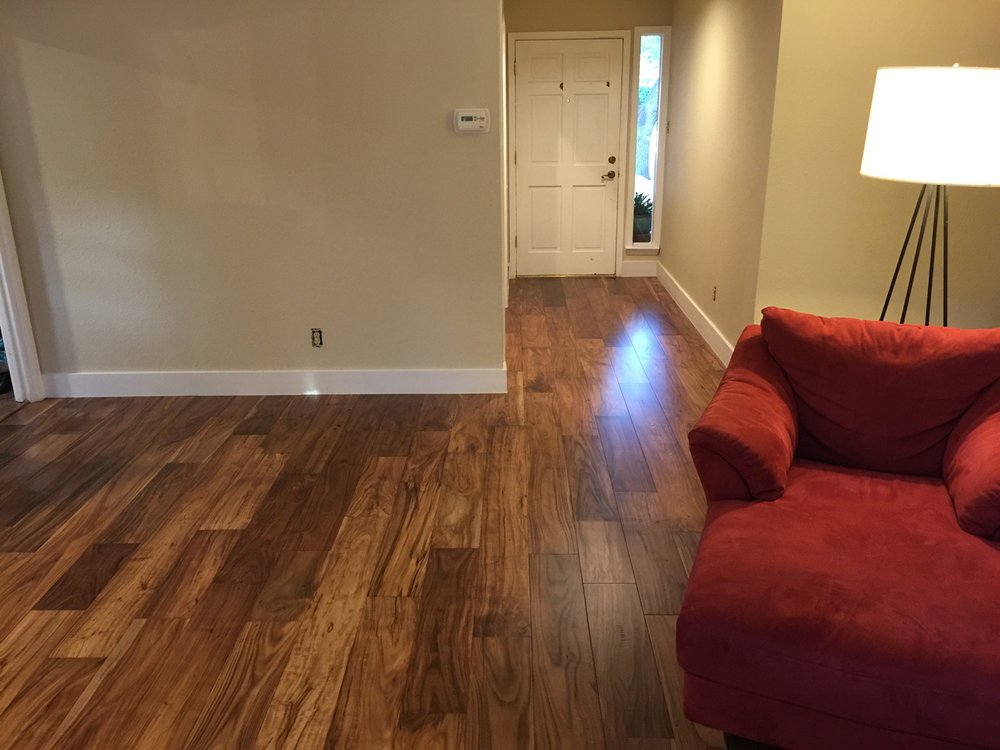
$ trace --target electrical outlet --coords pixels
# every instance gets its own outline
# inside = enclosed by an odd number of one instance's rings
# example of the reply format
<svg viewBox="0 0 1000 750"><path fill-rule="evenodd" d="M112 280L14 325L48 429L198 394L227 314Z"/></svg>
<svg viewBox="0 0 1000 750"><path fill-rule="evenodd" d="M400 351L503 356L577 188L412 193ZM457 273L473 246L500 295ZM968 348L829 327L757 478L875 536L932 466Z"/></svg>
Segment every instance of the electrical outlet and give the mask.
<svg viewBox="0 0 1000 750"><path fill-rule="evenodd" d="M322 329L316 328L311 329L311 334L312 346L315 348L323 348L323 333Z"/></svg>
<svg viewBox="0 0 1000 750"><path fill-rule="evenodd" d="M717 301L717 286L713 286L712 297L712 302Z"/></svg>

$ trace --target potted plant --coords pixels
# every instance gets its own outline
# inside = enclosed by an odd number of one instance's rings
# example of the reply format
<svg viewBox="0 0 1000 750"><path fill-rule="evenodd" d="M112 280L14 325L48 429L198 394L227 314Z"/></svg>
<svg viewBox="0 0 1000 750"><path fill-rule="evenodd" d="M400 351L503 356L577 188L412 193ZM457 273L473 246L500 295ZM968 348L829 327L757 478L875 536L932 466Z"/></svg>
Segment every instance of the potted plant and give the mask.
<svg viewBox="0 0 1000 750"><path fill-rule="evenodd" d="M634 198L634 205L633 242L639 243L651 241L651 234L653 201L651 197L644 193L635 193Z"/></svg>

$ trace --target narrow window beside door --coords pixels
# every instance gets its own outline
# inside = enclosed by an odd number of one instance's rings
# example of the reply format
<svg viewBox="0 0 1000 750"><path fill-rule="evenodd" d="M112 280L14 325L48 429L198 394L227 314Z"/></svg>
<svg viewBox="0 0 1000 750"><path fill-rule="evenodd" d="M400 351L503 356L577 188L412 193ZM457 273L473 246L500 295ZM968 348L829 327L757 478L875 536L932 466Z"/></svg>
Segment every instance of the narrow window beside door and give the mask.
<svg viewBox="0 0 1000 750"><path fill-rule="evenodd" d="M632 103L633 113L634 195L631 234L631 246L658 248L660 223L658 194L662 189L662 157L665 153L664 90L668 36L666 29L639 30L636 51L634 98Z"/></svg>

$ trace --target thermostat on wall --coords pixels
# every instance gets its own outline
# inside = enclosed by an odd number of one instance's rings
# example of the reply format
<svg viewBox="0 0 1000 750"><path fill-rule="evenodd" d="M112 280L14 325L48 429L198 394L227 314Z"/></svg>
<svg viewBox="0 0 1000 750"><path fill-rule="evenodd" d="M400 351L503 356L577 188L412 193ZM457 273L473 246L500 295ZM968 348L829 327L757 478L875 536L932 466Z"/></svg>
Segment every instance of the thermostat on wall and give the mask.
<svg viewBox="0 0 1000 750"><path fill-rule="evenodd" d="M490 131L490 111L487 109L456 109L454 115L454 127L456 132L464 134L471 133L485 133Z"/></svg>

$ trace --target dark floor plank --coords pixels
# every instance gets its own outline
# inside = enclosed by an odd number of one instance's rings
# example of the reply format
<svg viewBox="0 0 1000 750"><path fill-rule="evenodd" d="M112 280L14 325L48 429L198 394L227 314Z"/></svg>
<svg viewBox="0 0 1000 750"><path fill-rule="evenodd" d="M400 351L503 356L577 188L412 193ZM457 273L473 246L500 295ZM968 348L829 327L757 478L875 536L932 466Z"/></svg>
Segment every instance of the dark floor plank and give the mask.
<svg viewBox="0 0 1000 750"><path fill-rule="evenodd" d="M619 516L609 472L604 457L604 450L598 436L578 436L563 438L563 447L566 460L569 484L570 499L576 519L580 521L617 521Z"/></svg>
<svg viewBox="0 0 1000 750"><path fill-rule="evenodd" d="M475 624L475 634L483 636L527 636L530 632L530 602L528 564L530 541L527 512L529 472L529 440L527 428L507 427L496 429L487 470L481 542L483 570Z"/></svg>
<svg viewBox="0 0 1000 750"><path fill-rule="evenodd" d="M531 638L505 638L487 637L481 639L482 679L482 695L478 718L480 730L478 746L486 750L505 750L509 748L533 748L533 725L531 719Z"/></svg>
<svg viewBox="0 0 1000 750"><path fill-rule="evenodd" d="M566 297L561 278L552 278L550 279L541 279L539 283L543 306L547 308L564 308L566 305Z"/></svg>
<svg viewBox="0 0 1000 750"><path fill-rule="evenodd" d="M679 615L687 579L687 575L675 542L671 523L665 521L643 522L624 520L624 531L643 611L647 614Z"/></svg>
<svg viewBox="0 0 1000 750"><path fill-rule="evenodd" d="M431 550L425 592L421 600L413 652L404 687L399 725L412 728L430 723L437 714L463 714L467 711L473 629L473 600L479 584L479 552L475 550Z"/></svg>
<svg viewBox="0 0 1000 750"><path fill-rule="evenodd" d="M630 584L587 584L585 588L588 615L593 646L605 734L609 747L618 746L625 738L648 739L669 739L671 735L667 710L657 672L641 606L634 586Z"/></svg>
<svg viewBox="0 0 1000 750"><path fill-rule="evenodd" d="M137 544L121 543L123 544L94 544L81 557L43 596L34 607L37 610L83 610L88 608L123 564L135 551Z"/></svg>
<svg viewBox="0 0 1000 750"><path fill-rule="evenodd" d="M626 417L597 417L598 427L614 491L631 492L650 492L656 489L631 420Z"/></svg>
<svg viewBox="0 0 1000 750"><path fill-rule="evenodd" d="M557 748L605 748L605 744L594 664L591 649L586 606L578 559L575 555L531 555L531 586L532 608L531 636L532 648L532 717L534 735L538 746Z"/></svg>

